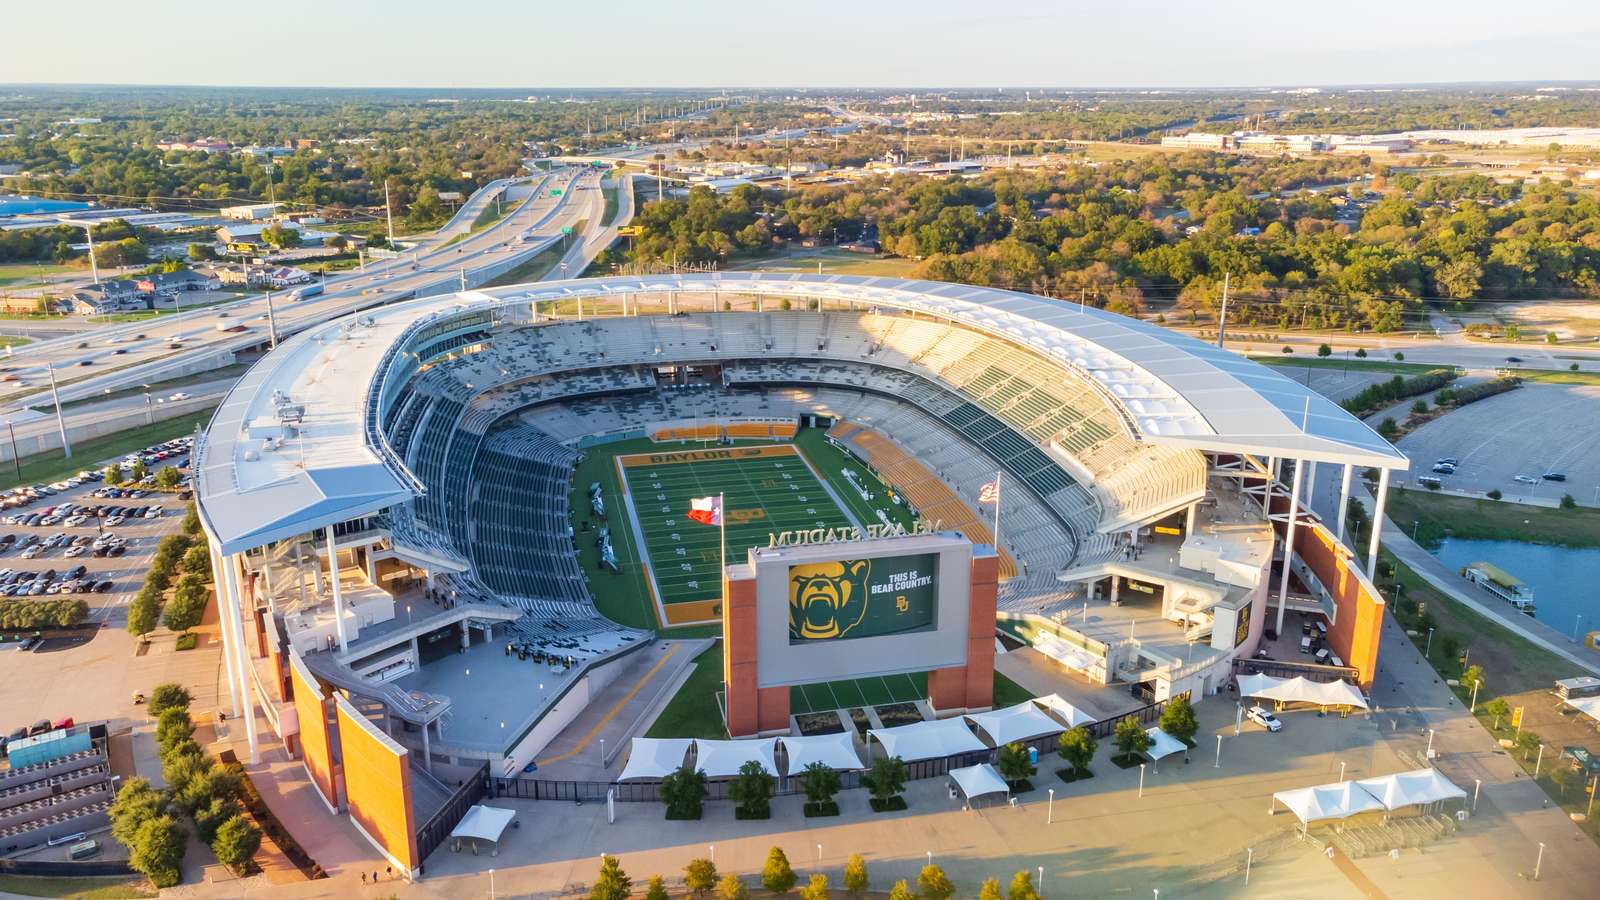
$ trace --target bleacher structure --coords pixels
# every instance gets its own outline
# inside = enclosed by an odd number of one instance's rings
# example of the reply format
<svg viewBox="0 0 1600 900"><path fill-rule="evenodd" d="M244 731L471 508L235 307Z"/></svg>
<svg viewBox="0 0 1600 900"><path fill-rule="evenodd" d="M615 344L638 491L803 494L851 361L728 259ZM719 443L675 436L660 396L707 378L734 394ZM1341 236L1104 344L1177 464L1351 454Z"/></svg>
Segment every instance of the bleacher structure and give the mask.
<svg viewBox="0 0 1600 900"><path fill-rule="evenodd" d="M971 512L980 486L1003 471L1003 547L1010 566L1002 603L1018 610L1051 605L1065 596L1053 573L1114 548L1106 534L1170 513L1204 494L1205 466L1200 453L1142 441L1102 390L1016 345L939 320L873 312L772 311L658 315L508 324L479 331L421 367L391 404L383 423L386 436L427 493L388 517L397 539L461 561L461 572L448 575L452 586L478 599L516 604L546 622L569 622L581 631L604 622L593 610L574 557L566 504L578 444L604 435L707 438L818 414L871 429L842 443L858 456L887 458L891 446L939 479ZM907 484L890 483L915 494L917 475L902 470Z"/></svg>
<svg viewBox="0 0 1600 900"><path fill-rule="evenodd" d="M94 726L80 725L73 730L96 735L89 747L35 764L0 769L0 855L9 855L101 830L109 826L108 812L115 797L116 786L105 751L104 723Z"/></svg>

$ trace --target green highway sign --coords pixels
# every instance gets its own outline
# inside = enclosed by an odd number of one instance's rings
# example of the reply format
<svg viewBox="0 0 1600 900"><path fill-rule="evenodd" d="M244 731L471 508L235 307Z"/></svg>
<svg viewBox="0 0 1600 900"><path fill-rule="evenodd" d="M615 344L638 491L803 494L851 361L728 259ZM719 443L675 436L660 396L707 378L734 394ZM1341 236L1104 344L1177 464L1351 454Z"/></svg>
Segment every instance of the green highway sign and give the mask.
<svg viewBox="0 0 1600 900"><path fill-rule="evenodd" d="M549 195L553 197L557 196L561 196L563 192L561 189L556 189L552 188Z"/></svg>
<svg viewBox="0 0 1600 900"><path fill-rule="evenodd" d="M564 235L570 235L574 233L574 230L572 226L565 226L561 228L561 233Z"/></svg>

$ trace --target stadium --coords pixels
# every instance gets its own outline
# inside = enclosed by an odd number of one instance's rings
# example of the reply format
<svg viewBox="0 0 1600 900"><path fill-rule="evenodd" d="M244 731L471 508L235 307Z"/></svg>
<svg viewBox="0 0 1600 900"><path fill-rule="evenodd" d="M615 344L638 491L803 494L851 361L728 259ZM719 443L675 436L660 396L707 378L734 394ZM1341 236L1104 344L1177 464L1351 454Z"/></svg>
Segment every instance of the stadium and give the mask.
<svg viewBox="0 0 1600 900"><path fill-rule="evenodd" d="M712 273L568 280L407 299L307 329L262 358L227 396L194 453L200 511L224 585L222 609L230 697L256 751L257 714L298 760L330 809L348 814L406 872L420 864L417 834L443 803L434 766L485 766L495 777L514 778L592 707L634 657L666 640L724 636L723 736L788 733L796 717L885 699L922 699L940 716L989 708L995 648L1031 647L1084 686L1078 705L1100 710L1222 692L1258 652L1278 661L1260 671L1371 685L1384 601L1370 581L1376 542L1362 565L1342 541L1353 472L1375 470L1379 521L1390 473L1409 464L1388 442L1324 397L1251 361L1158 326L1077 304L992 288L872 277ZM798 567L860 566L889 581L857 587L894 596L905 622L861 610L816 625L838 641L782 634L781 580ZM1324 629L1334 665L1318 667L1273 650L1290 615ZM1303 505L1319 466L1341 478L1340 521L1326 524ZM716 526L689 517L692 503L718 498Z"/></svg>

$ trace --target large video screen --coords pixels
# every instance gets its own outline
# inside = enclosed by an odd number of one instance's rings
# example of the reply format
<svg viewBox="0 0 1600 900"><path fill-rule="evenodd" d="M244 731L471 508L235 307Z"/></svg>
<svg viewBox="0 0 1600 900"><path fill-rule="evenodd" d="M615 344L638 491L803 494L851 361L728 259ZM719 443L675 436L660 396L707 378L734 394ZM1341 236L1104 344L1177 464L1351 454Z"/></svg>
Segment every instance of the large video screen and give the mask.
<svg viewBox="0 0 1600 900"><path fill-rule="evenodd" d="M798 564L788 569L789 620L789 644L798 644L899 634L933 629L936 624L939 554L934 553Z"/></svg>

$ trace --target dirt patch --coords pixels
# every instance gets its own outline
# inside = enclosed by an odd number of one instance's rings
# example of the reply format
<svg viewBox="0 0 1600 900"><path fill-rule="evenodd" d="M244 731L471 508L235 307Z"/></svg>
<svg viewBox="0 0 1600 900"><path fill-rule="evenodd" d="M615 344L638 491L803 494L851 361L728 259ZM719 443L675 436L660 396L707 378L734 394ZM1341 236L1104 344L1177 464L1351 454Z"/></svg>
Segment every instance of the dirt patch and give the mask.
<svg viewBox="0 0 1600 900"><path fill-rule="evenodd" d="M1600 332L1600 302L1588 301L1570 301L1506 304L1498 305L1490 308L1492 315L1506 321L1514 321L1527 328L1543 330L1553 330L1563 339L1592 336Z"/></svg>

